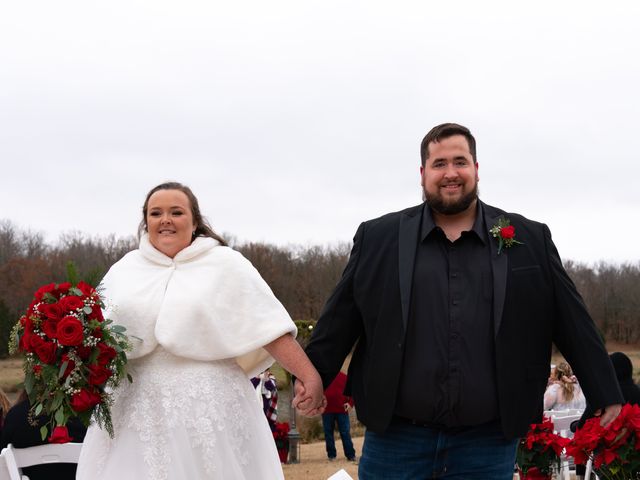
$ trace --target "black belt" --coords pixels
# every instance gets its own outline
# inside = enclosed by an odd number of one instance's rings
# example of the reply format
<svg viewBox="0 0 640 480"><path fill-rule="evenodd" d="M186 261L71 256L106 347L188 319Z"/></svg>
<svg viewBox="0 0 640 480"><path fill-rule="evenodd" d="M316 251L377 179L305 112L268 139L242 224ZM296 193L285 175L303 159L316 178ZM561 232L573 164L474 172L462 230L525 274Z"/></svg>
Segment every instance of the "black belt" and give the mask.
<svg viewBox="0 0 640 480"><path fill-rule="evenodd" d="M460 426L452 427L441 424L408 418L394 415L392 419L398 423L407 424L419 427L426 428L439 431L443 433L452 434L458 433L473 427Z"/></svg>
<svg viewBox="0 0 640 480"><path fill-rule="evenodd" d="M448 428L446 425L437 423L414 419L404 417L400 416L393 416L393 419L400 423L410 424L416 426L438 430L443 430Z"/></svg>

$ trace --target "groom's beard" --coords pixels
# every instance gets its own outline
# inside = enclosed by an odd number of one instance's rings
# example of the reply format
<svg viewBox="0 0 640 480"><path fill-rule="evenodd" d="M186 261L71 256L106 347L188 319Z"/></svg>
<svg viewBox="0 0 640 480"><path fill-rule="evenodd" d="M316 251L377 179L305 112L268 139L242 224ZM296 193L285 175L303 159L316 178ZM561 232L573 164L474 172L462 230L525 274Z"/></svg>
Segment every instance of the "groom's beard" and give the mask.
<svg viewBox="0 0 640 480"><path fill-rule="evenodd" d="M429 193L423 186L423 198L428 204L431 209L443 215L454 215L464 211L478 198L479 191L478 186L478 182L476 181L472 190L465 194L457 200L453 201L445 201L444 197L439 192L435 194Z"/></svg>

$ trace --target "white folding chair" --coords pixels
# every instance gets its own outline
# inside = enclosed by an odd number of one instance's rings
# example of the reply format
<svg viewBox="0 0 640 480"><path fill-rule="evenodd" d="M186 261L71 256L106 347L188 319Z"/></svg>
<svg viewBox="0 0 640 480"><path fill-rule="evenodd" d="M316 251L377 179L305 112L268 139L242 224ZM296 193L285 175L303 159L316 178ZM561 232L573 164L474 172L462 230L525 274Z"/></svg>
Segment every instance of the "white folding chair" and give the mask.
<svg viewBox="0 0 640 480"><path fill-rule="evenodd" d="M65 443L63 444L48 444L25 448L14 448L11 443L2 451L8 470L10 480L23 480L29 478L22 475L22 468L35 465L57 463L77 463L80 455L80 451L82 447L82 443Z"/></svg>
<svg viewBox="0 0 640 480"><path fill-rule="evenodd" d="M5 453L5 449L2 449L2 451L0 454L0 480L11 480L7 464L6 463L5 456L4 451Z"/></svg>
<svg viewBox="0 0 640 480"><path fill-rule="evenodd" d="M559 415L551 415L551 419L554 424L554 430L557 434L567 438L572 438L573 434L570 430L571 423L581 418L581 414L568 414L564 412L559 412L558 411Z"/></svg>
<svg viewBox="0 0 640 480"><path fill-rule="evenodd" d="M585 480L591 480L591 476L595 477L596 480L600 480L599 479L598 475L593 472L593 463L592 459L589 459L586 465L585 470Z"/></svg>

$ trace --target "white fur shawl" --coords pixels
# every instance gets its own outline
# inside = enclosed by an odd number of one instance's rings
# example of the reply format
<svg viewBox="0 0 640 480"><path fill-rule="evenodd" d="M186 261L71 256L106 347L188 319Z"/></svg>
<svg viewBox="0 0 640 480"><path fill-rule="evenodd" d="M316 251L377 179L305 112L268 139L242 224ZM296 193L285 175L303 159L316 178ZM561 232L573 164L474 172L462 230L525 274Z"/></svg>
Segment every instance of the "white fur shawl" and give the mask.
<svg viewBox="0 0 640 480"><path fill-rule="evenodd" d="M296 334L297 330L289 315L253 266L239 253L210 238L199 237L172 259L155 249L145 234L141 239L139 249L128 253L108 271L102 282L104 299L107 305L105 315L116 323L126 327L134 346L128 357L137 358L148 354L159 344L175 355L205 361L234 358L249 376L255 375L273 363L273 358L261 347L287 333Z"/></svg>

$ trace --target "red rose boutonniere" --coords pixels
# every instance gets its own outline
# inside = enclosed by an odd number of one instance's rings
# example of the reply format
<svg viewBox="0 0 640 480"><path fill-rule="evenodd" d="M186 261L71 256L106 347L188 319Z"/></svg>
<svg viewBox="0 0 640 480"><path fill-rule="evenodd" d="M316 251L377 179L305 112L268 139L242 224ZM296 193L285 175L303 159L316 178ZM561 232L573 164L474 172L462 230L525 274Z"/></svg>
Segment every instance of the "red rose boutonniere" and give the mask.
<svg viewBox="0 0 640 480"><path fill-rule="evenodd" d="M511 225L509 220L502 217L500 217L497 224L490 229L492 236L498 239L498 248L497 253L500 254L503 248L508 248L516 244L523 244L523 243L515 239L515 227Z"/></svg>

